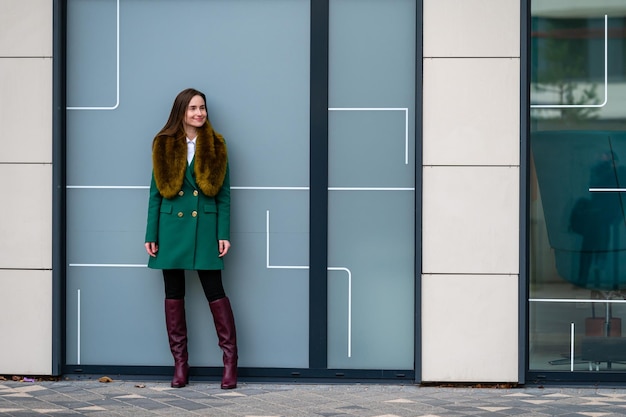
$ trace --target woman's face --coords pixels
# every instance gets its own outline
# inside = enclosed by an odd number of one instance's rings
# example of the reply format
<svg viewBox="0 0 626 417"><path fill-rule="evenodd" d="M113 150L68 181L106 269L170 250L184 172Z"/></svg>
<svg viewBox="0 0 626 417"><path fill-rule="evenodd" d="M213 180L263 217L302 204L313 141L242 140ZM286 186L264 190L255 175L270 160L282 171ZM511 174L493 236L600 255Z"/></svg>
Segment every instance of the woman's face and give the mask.
<svg viewBox="0 0 626 417"><path fill-rule="evenodd" d="M206 105L202 97L196 94L191 100L187 108L183 124L186 130L188 126L189 127L196 128L203 126L207 118L207 114Z"/></svg>

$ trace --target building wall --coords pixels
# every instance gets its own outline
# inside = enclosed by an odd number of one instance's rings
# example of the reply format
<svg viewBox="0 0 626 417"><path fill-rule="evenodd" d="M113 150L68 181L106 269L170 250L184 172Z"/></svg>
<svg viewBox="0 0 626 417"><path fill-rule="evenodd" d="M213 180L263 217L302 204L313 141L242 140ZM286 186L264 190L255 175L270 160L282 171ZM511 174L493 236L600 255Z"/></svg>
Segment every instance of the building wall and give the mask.
<svg viewBox="0 0 626 417"><path fill-rule="evenodd" d="M519 187L520 163L519 147L520 0L424 0L424 136L422 328L422 381L517 381L518 374ZM0 176L13 204L0 204L0 304L5 314L0 315L0 326L4 341L0 358L0 374L51 374L52 340L51 326L52 296L51 284L52 130L52 4L51 0L1 0L0 5Z"/></svg>
<svg viewBox="0 0 626 417"><path fill-rule="evenodd" d="M519 218L520 134L520 0L424 0L423 190L422 361L422 381L518 381L518 342Z"/></svg>
<svg viewBox="0 0 626 417"><path fill-rule="evenodd" d="M52 2L48 0L1 0L0 5L0 177L4 196L0 205L0 303L3 312L0 316L0 329L3 340L0 357L0 374L50 374L52 367L52 332L51 328L52 304L51 242L52 176Z"/></svg>

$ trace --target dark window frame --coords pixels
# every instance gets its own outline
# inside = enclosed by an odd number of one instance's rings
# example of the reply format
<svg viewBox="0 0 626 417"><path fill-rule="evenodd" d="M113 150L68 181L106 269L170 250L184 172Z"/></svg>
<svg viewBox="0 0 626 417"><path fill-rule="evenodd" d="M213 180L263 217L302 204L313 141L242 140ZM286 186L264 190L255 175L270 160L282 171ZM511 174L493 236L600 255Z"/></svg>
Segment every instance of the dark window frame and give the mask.
<svg viewBox="0 0 626 417"><path fill-rule="evenodd" d="M520 251L519 310L520 321L519 342L519 382L530 384L588 384L613 386L624 385L624 372L552 371L530 370L530 354L529 328L530 316L529 310L530 254L530 186L530 134L531 130L530 109L531 60L538 57L532 55L531 46L532 42L531 37L532 33L531 0L521 0L521 82L520 86L521 100L520 120L521 124L521 158L520 162L521 172L520 228L521 232Z"/></svg>

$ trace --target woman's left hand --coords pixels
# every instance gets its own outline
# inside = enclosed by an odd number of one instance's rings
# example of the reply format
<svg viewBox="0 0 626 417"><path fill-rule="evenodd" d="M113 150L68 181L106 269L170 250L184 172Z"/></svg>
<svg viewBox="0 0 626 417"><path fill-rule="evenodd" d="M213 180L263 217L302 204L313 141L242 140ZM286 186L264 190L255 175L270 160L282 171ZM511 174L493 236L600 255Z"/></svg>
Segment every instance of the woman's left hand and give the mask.
<svg viewBox="0 0 626 417"><path fill-rule="evenodd" d="M228 252L231 245L229 241L227 240L219 240L218 243L219 253L219 257L221 257L225 256Z"/></svg>

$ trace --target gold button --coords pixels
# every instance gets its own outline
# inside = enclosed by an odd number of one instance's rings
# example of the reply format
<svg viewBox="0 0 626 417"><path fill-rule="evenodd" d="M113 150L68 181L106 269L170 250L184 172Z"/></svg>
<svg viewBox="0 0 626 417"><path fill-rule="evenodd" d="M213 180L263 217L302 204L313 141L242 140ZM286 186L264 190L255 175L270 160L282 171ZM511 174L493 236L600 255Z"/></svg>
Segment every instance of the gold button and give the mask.
<svg viewBox="0 0 626 417"><path fill-rule="evenodd" d="M193 194L194 196L198 196L198 194L199 194L197 190L194 190Z"/></svg>
<svg viewBox="0 0 626 417"><path fill-rule="evenodd" d="M183 215L183 212L179 212L178 215L178 217L183 217L184 213Z"/></svg>
<svg viewBox="0 0 626 417"><path fill-rule="evenodd" d="M184 194L184 191L180 190L182 191L179 191L178 195L181 196L185 195Z"/></svg>
<svg viewBox="0 0 626 417"><path fill-rule="evenodd" d="M196 217L197 215L197 211L193 210L195 211L192 211L191 215L193 216L191 217Z"/></svg>

